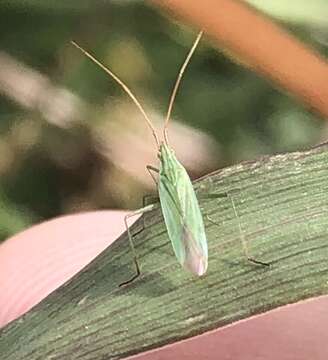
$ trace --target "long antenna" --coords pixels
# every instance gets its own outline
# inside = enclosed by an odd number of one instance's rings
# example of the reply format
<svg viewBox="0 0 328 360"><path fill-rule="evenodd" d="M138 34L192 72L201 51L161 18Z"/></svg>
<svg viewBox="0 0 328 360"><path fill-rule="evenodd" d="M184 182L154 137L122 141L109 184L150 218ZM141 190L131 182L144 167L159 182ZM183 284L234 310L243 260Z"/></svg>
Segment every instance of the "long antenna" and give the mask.
<svg viewBox="0 0 328 360"><path fill-rule="evenodd" d="M183 75L188 64L203 34L203 31L200 31L197 36L180 70L171 95L167 113L164 125L164 127L163 131L165 143L168 144L168 124L172 110L175 98Z"/></svg>
<svg viewBox="0 0 328 360"><path fill-rule="evenodd" d="M153 125L142 106L135 96L126 84L116 75L87 51L80 46L75 42L71 40L71 43L85 55L102 69L108 74L119 84L132 100L138 108L144 117L151 131L156 142L159 148L160 144L155 128L153 126Z"/></svg>

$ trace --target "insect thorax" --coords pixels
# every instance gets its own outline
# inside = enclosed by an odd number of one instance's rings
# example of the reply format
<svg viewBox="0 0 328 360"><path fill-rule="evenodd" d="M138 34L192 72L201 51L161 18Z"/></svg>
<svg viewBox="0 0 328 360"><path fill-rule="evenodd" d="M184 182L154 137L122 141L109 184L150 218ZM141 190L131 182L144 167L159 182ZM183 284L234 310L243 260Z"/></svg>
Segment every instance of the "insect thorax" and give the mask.
<svg viewBox="0 0 328 360"><path fill-rule="evenodd" d="M184 176L186 172L184 168L178 160L175 155L174 150L164 143L163 142L160 146L159 152L160 166L160 176L164 176L165 177L172 182L175 183L177 178L180 176Z"/></svg>

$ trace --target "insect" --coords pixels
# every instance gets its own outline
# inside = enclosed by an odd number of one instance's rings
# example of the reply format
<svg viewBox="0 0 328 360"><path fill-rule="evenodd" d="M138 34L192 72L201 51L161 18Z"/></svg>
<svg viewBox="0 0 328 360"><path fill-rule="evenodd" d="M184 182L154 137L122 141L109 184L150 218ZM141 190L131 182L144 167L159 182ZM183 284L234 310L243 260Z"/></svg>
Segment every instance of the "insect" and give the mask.
<svg viewBox="0 0 328 360"><path fill-rule="evenodd" d="M158 149L158 157L160 161L159 169L152 166L146 166L154 179L152 172L158 173L158 181L156 181L158 188L160 202L167 231L173 247L174 252L179 262L185 269L198 276L204 275L207 269L208 261L208 253L207 242L203 220L197 198L189 176L183 166L176 157L174 151L169 144L168 135L168 125L173 106L174 100L184 72L202 36L202 32L200 32L197 37L184 62L179 72L170 100L163 131L163 139L161 142L152 123L138 100L130 90L115 74L102 64L89 53L74 42L71 43L99 66L108 74L117 81L134 102L141 112L152 132ZM136 268L136 273L134 277L121 285L129 283L140 275L140 269L132 239L127 222L129 217L149 211L153 209L154 205L149 205L128 215L125 219L127 230Z"/></svg>
<svg viewBox="0 0 328 360"><path fill-rule="evenodd" d="M174 152L169 143L168 132L168 126L175 98L183 75L189 62L201 39L203 31L199 32L180 69L170 99L168 109L163 128L163 138L161 142L151 121L140 103L125 83L109 69L100 62L92 55L72 40L72 44L114 79L124 90L139 109L151 131L155 140L158 152L158 156L160 163L159 169L148 165L147 169L157 185L161 207L168 235L173 247L176 258L183 268L197 276L201 276L206 273L208 265L208 250L207 241L203 219L195 192L190 178L182 164L177 159ZM151 204L133 212L125 217L125 223L136 269L135 275L130 279L120 284L122 286L132 282L140 275L140 268L132 237L127 221L129 218L138 214L142 214L153 209L155 205ZM262 263L247 256L250 261L262 264ZM155 179L154 173L158 173L158 180ZM245 250L247 248L243 240L242 240ZM233 202L233 208L237 217L234 204Z"/></svg>

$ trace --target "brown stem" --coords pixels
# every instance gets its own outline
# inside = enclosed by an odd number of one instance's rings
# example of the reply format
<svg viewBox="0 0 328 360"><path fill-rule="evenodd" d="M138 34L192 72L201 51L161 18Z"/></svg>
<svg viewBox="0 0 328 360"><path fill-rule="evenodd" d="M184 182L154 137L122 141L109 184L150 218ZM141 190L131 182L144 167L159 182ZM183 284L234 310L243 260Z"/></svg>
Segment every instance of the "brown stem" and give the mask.
<svg viewBox="0 0 328 360"><path fill-rule="evenodd" d="M200 1L180 0L151 0L159 5L170 10L175 14L189 21L199 28L201 28L221 46L249 65L253 70L277 84L328 120L328 63L318 54L265 16L241 1L233 0L204 0Z"/></svg>

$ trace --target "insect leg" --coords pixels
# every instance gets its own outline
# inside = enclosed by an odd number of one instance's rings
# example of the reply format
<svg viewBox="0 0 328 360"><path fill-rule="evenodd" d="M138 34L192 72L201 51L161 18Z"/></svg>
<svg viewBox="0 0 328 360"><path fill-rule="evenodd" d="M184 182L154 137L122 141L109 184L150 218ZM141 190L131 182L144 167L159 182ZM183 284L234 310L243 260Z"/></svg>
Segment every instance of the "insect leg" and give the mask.
<svg viewBox="0 0 328 360"><path fill-rule="evenodd" d="M159 173L159 170L151 165L147 165L146 168L150 175L154 181L156 185L157 186L158 186L158 182L155 177L153 173L154 172Z"/></svg>
<svg viewBox="0 0 328 360"><path fill-rule="evenodd" d="M140 209L132 213L125 216L124 220L129 240L130 245L133 255L133 259L135 264L136 272L134 276L130 279L124 282L119 285L120 287L128 284L132 282L137 278L139 277L141 272L140 269L136 252L133 242L133 238L130 232L127 220L129 218L152 210L155 206L154 204L147 205L145 200L150 196L144 196L143 199L143 207ZM149 173L156 184L156 186L158 185L157 181L153 173L154 172L159 173L159 170L151 165L147 165L146 167ZM145 226L143 221L143 223L143 229Z"/></svg>
<svg viewBox="0 0 328 360"><path fill-rule="evenodd" d="M151 165L147 165L146 168L156 185L156 187L158 187L158 183L153 173L154 172L159 173L159 170L153 166ZM157 196L150 195L146 195L144 196L143 197L143 207L145 207L149 204L146 200L150 198L152 199L156 199L158 202L159 197ZM145 225L144 226L145 228Z"/></svg>
<svg viewBox="0 0 328 360"><path fill-rule="evenodd" d="M143 196L142 204L143 208L147 207L149 205L155 205L155 201L158 202L159 198L158 196L146 194L146 195ZM142 218L143 224L142 229L136 233L135 232L134 236L138 234L143 231L146 226L145 225L145 221L144 217ZM147 200L150 199L149 201ZM151 201L152 200L154 201Z"/></svg>
<svg viewBox="0 0 328 360"><path fill-rule="evenodd" d="M201 194L197 194L197 198L200 199L205 199L207 200L221 198L227 198L229 196L228 193L218 193L220 194L214 193L199 193Z"/></svg>
<svg viewBox="0 0 328 360"><path fill-rule="evenodd" d="M217 198L221 197L227 197L230 199L235 216L238 222L238 226L240 235L240 238L244 253L248 261L249 261L254 264L259 265L266 266L270 266L270 263L267 263L256 259L251 256L250 255L247 241L243 232L240 220L238 216L236 208L235 203L232 196L228 193L224 193L226 194L210 194L210 198L215 198L215 195ZM207 219L212 223L216 225L219 225L214 221L207 215Z"/></svg>
<svg viewBox="0 0 328 360"><path fill-rule="evenodd" d="M245 256L246 256L247 260L255 264L265 266L270 266L270 264L268 263L257 260L250 256L248 246L247 241L243 232L242 229L241 223L239 218L237 212L233 198L233 197L228 194L229 199L230 198L235 215L236 219L237 218L241 241Z"/></svg>
<svg viewBox="0 0 328 360"><path fill-rule="evenodd" d="M154 208L154 205L152 204L137 210L132 213L125 216L124 219L125 224L131 249L132 250L133 258L135 265L136 272L135 275L128 280L119 284L119 287L126 285L132 282L139 277L141 273L140 268L138 261L137 255L133 241L133 238L130 231L128 223L128 219L131 217L150 211Z"/></svg>
<svg viewBox="0 0 328 360"><path fill-rule="evenodd" d="M153 204L159 200L159 196L147 194L143 196L143 207L145 207L149 205Z"/></svg>

